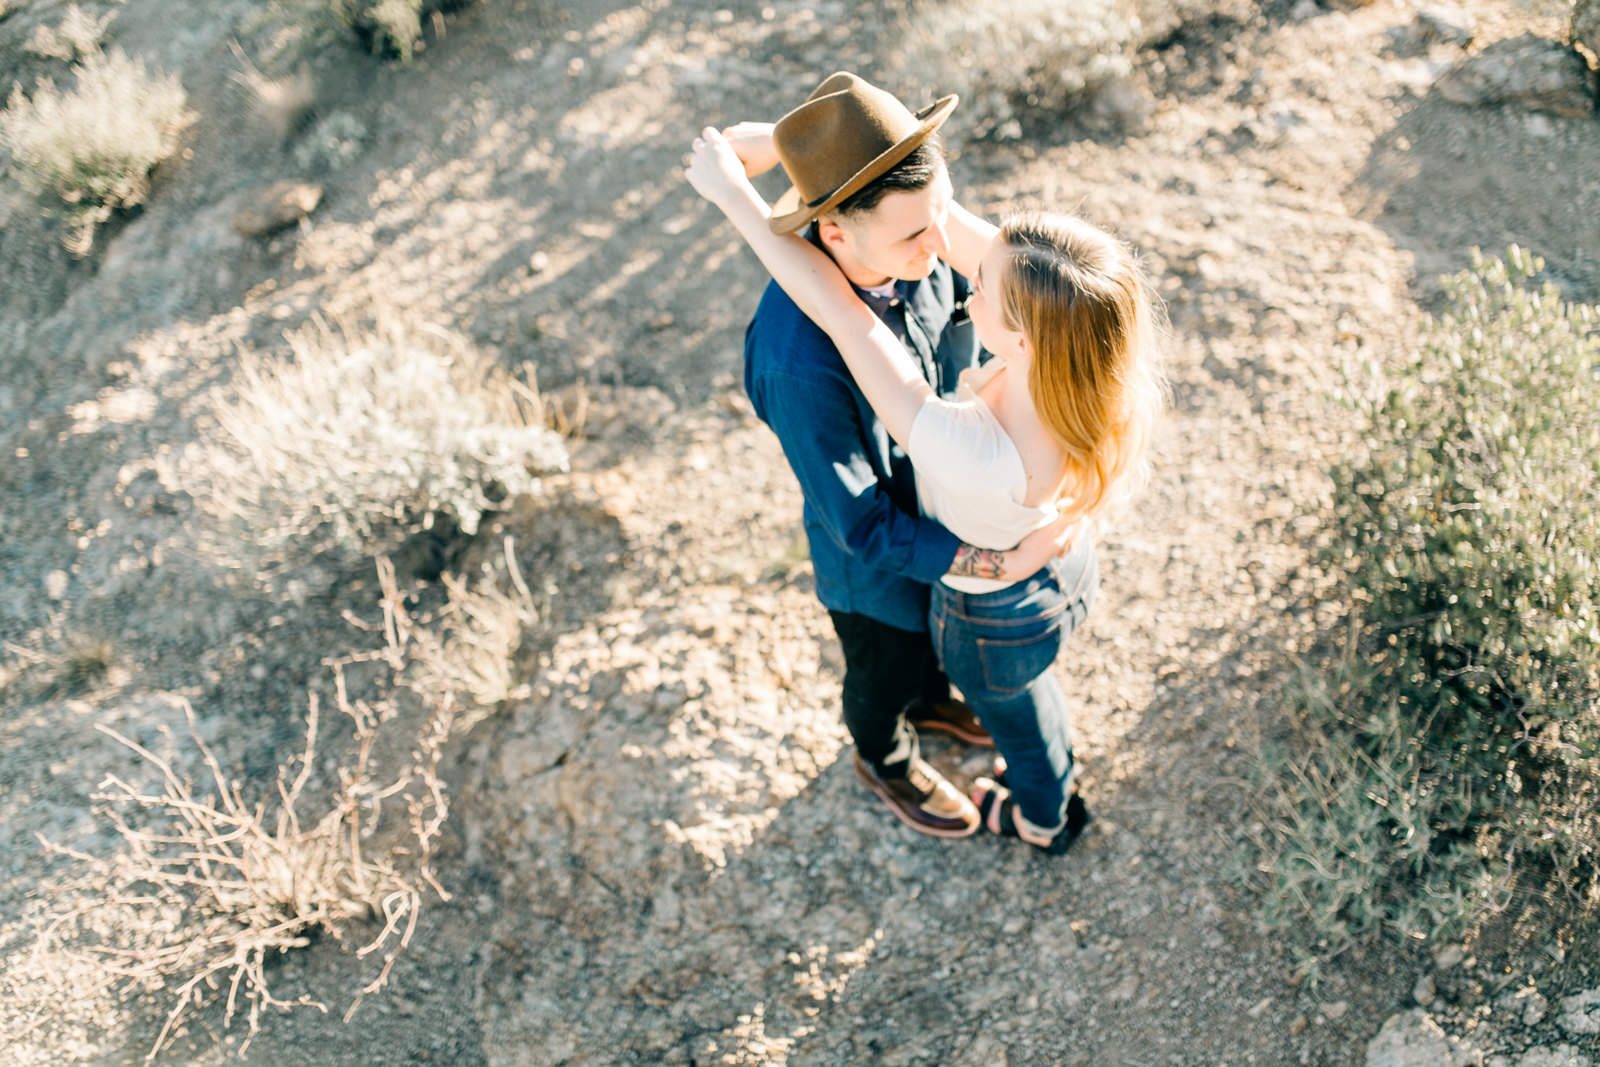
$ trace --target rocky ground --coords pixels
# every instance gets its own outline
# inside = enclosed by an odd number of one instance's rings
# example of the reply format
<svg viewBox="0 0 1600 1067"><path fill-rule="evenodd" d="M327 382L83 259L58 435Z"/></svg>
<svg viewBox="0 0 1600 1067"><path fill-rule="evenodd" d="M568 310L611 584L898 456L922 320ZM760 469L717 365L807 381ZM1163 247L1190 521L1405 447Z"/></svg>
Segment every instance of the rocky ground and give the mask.
<svg viewBox="0 0 1600 1067"><path fill-rule="evenodd" d="M155 742L178 694L200 707L208 736L234 765L263 774L297 741L297 710L327 648L354 640L340 613L371 614L360 571L299 577L299 588L254 587L194 551L192 505L161 482L161 459L193 438L196 406L244 348L269 346L307 315L392 302L458 330L537 379L576 418L571 472L499 517L454 561L470 574L511 540L545 607L517 660L514 692L450 749L453 814L437 901L389 985L347 1025L309 1010L269 1018L247 1059L273 1063L1501 1064L1518 1067L1600 1062L1596 966L1551 930L1518 955L1378 948L1342 955L1303 982L1286 947L1257 930L1248 883L1248 762L1294 664L1329 618L1304 567L1328 460L1350 442L1337 397L1344 365L1380 360L1405 342L1440 273L1465 266L1471 246L1533 248L1571 299L1600 302L1600 120L1440 79L1523 34L1560 36L1559 6L1487 0L1468 14L1389 0L1343 12L1302 0L1196 19L1140 52L1148 114L1115 134L1033 116L1017 141L952 138L959 195L990 215L1032 203L1078 210L1144 250L1169 308L1174 399L1149 490L1103 539L1103 594L1057 670L1073 701L1097 824L1068 857L1050 861L990 837L951 843L920 837L891 820L854 781L836 708L840 661L806 566L793 479L737 387L740 334L762 284L757 264L677 177L678 159L699 124L777 115L833 68L876 68L891 33L854 5L489 2L452 16L411 66L388 65L294 33L294 4L217 3L176 22L157 0L127 0L110 32L116 43L182 74L200 116L187 159L167 169L148 208L107 227L88 261L74 262L10 184L0 202L0 641L0 850L8 877L0 887L0 1062L133 1063L160 1027L162 1006L63 981L27 951L75 869L36 848L34 832L93 845L88 793L132 758L88 727L105 722ZM312 58L319 123L284 146L230 79L229 39L270 65ZM279 178L316 182L324 194L305 224L263 241L237 235L233 215ZM329 943L284 958L274 981L346 1001L358 963ZM70 693L41 679L85 641L109 644L110 671ZM240 1037L202 1014L173 1051L174 1062L223 1062ZM983 756L932 741L932 756L959 777L983 772Z"/></svg>

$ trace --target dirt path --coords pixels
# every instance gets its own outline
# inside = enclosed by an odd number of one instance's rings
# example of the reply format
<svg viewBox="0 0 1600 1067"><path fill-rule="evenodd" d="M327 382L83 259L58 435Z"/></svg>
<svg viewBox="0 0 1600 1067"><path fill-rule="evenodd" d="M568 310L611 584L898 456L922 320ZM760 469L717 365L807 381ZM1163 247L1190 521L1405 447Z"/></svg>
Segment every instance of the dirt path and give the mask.
<svg viewBox="0 0 1600 1067"><path fill-rule="evenodd" d="M1357 1064L1382 1021L1406 1007L1419 962L1385 953L1337 961L1314 990L1295 983L1285 948L1257 932L1241 877L1248 744L1319 621L1302 565L1324 461L1348 442L1336 400L1340 360L1376 360L1406 338L1435 272L1463 266L1472 243L1541 250L1574 299L1600 300L1600 123L1456 108L1429 90L1459 48L1406 48L1413 7L1388 1L1348 14L1274 2L1249 21L1197 25L1145 58L1156 104L1146 127L1121 137L962 145L951 167L964 201L992 215L1029 203L1077 209L1144 249L1170 307L1175 404L1146 497L1103 541L1103 596L1057 670L1072 696L1098 824L1066 859L1051 862L992 839L944 843L908 832L870 801L851 775L836 707L840 662L802 554L798 494L771 434L751 417L737 387L739 336L761 286L757 265L675 177L683 143L700 122L774 115L835 66L872 70L876 31L847 5L665 5L485 3L456 18L411 68L326 60L322 108L352 112L369 133L364 154L326 179L327 200L309 228L256 249L226 232L233 197L292 168L228 95L216 49L257 23L240 3L184 39L162 37L155 4L129 0L121 32L184 70L192 95L212 101L190 165L87 266L65 265L14 205L3 244L44 280L2 294L23 325L0 335L0 446L40 458L0 472L0 574L31 593L0 600L0 636L20 647L71 627L115 634L128 669L86 700L7 699L1 801L12 880L0 896L5 939L17 938L61 869L26 847L34 829L70 834L108 755L80 743L87 722L114 714L139 723L152 693L185 692L230 710L300 693L342 605L331 592L285 628L273 599L231 598L223 618L196 618L176 605L226 586L201 570L129 579L115 564L176 542L182 515L122 503L155 450L183 444L190 409L240 344L263 343L314 310L385 298L437 317L592 404L571 474L487 533L515 536L525 570L555 590L526 690L457 748L449 889L385 995L348 1027L309 1012L271 1021L248 1057L259 1063ZM160 1018L101 1004L8 1019L35 1027L16 1062L131 1062ZM283 962L283 981L336 990L351 961L322 947ZM293 730L259 712L221 745L263 764ZM1552 30L1552 18L1508 1L1476 14L1480 38ZM249 652L266 670L240 675L229 634L259 626L277 636ZM959 776L982 772L982 758L935 742L933 756ZM178 1059L220 1063L227 1048L199 1029ZM58 568L72 577L64 603L39 606L41 575ZM1479 1048L1514 1052L1534 1038L1511 1026ZM113 532L68 541L55 514Z"/></svg>

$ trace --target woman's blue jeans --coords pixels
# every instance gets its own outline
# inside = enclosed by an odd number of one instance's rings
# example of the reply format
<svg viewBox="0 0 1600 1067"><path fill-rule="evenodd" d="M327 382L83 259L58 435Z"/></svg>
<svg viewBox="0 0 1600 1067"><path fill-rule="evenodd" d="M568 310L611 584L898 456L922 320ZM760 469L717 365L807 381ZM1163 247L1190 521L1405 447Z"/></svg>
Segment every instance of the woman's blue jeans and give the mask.
<svg viewBox="0 0 1600 1067"><path fill-rule="evenodd" d="M1047 565L1028 579L991 593L964 593L935 582L930 609L930 630L942 667L990 733L1007 764L1006 781L1026 820L1043 828L1057 827L1063 822L1073 763L1071 723L1065 694L1049 670L1066 638L1084 621L1098 589L1098 563L1091 541Z"/></svg>

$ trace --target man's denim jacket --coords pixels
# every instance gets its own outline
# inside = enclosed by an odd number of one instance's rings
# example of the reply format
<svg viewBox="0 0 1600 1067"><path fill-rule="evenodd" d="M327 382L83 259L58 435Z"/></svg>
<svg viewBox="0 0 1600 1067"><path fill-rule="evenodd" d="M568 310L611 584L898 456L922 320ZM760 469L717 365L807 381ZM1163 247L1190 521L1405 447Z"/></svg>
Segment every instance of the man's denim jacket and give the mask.
<svg viewBox="0 0 1600 1067"><path fill-rule="evenodd" d="M809 542L818 597L829 610L863 614L906 631L926 631L930 585L947 571L961 542L940 524L919 514L910 460L888 434L856 384L833 343L774 282L769 284L746 331L744 381L756 414L774 430L803 491L803 523ZM895 283L906 313L903 325L896 322L901 309L882 307L863 293L863 298L903 339L940 395L953 395L961 371L977 363L979 348L966 308L967 281L941 261L926 280Z"/></svg>

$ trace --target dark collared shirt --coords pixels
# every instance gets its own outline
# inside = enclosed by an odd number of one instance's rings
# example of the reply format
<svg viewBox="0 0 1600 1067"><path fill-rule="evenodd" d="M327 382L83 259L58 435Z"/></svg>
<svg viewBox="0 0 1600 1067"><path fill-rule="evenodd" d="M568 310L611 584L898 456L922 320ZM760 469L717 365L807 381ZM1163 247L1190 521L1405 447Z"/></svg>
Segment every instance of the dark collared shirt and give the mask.
<svg viewBox="0 0 1600 1067"><path fill-rule="evenodd" d="M904 630L925 631L929 586L947 571L961 542L939 523L920 516L910 460L883 428L827 334L808 319L776 283L769 283L745 335L745 387L758 416L775 431L804 496L803 522L810 546L818 597L830 610L863 614ZM965 308L968 285L942 261L926 280L897 282L893 299L856 291L907 346L938 393L952 396L961 370L977 364L978 344Z"/></svg>

